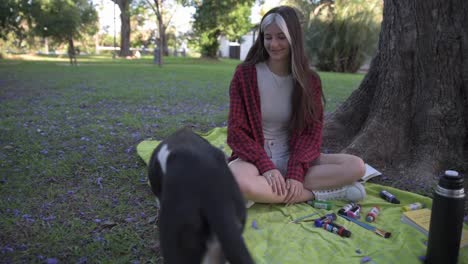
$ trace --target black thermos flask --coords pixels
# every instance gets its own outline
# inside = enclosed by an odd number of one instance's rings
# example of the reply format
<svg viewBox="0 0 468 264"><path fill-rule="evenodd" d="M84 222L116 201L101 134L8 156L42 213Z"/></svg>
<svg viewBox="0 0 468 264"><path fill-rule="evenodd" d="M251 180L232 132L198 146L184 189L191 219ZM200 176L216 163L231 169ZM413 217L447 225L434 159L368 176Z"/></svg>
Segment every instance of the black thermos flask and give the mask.
<svg viewBox="0 0 468 264"><path fill-rule="evenodd" d="M464 198L465 196L463 182L463 177L458 172L448 169L440 179L435 191L433 200L428 243L425 263L436 264L456 264L458 259L461 235L462 233L464 213Z"/></svg>

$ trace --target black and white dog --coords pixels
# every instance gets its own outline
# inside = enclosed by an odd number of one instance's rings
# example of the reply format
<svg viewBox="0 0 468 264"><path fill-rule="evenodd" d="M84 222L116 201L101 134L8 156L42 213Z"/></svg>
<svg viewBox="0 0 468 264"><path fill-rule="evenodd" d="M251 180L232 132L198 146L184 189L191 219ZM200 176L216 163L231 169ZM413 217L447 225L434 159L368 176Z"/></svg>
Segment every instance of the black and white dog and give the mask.
<svg viewBox="0 0 468 264"><path fill-rule="evenodd" d="M159 223L161 250L166 264L205 263L223 263L227 261L231 264L254 263L242 238L242 232L245 224L246 216L245 204L239 188L231 172L226 163L224 153L190 130L185 128L177 131L161 142L154 151L150 160L148 175L153 193L158 197L161 206Z"/></svg>

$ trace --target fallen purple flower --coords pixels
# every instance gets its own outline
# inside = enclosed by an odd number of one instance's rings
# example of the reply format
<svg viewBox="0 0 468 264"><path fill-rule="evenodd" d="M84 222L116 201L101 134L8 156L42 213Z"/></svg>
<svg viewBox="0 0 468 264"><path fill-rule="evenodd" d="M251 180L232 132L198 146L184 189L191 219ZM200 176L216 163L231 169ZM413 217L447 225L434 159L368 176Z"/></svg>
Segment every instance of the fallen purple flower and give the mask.
<svg viewBox="0 0 468 264"><path fill-rule="evenodd" d="M83 264L87 263L87 257L82 257L78 260L77 264Z"/></svg>
<svg viewBox="0 0 468 264"><path fill-rule="evenodd" d="M47 217L42 217L42 220L47 222L53 220L57 218L54 216L49 216Z"/></svg>
<svg viewBox="0 0 468 264"><path fill-rule="evenodd" d="M361 257L361 262L359 263L366 263L372 260L370 257L366 256L362 258Z"/></svg>
<svg viewBox="0 0 468 264"><path fill-rule="evenodd" d="M259 230L257 229L259 229L257 224L256 220L253 220L252 223L252 228Z"/></svg>
<svg viewBox="0 0 468 264"><path fill-rule="evenodd" d="M28 249L28 248L25 244L21 244L20 247L19 245L17 249L21 251L24 251Z"/></svg>
<svg viewBox="0 0 468 264"><path fill-rule="evenodd" d="M14 251L14 249L12 247L6 246L2 248L1 251L2 254L9 253L15 252Z"/></svg>
<svg viewBox="0 0 468 264"><path fill-rule="evenodd" d="M126 218L125 217L125 221L130 223L131 222L135 221L134 220L134 218L130 217Z"/></svg>
<svg viewBox="0 0 468 264"><path fill-rule="evenodd" d="M67 193L68 195L72 195L76 192L72 191L68 191Z"/></svg>
<svg viewBox="0 0 468 264"><path fill-rule="evenodd" d="M46 261L47 264L57 264L59 262L58 259L54 258L48 258Z"/></svg>
<svg viewBox="0 0 468 264"><path fill-rule="evenodd" d="M93 220L95 221L93 222L97 223L101 223L102 221L102 220L97 218Z"/></svg>
<svg viewBox="0 0 468 264"><path fill-rule="evenodd" d="M98 235L100 236L95 237L95 241L102 242L106 241L105 240L102 236Z"/></svg>
<svg viewBox="0 0 468 264"><path fill-rule="evenodd" d="M20 215L20 211L18 209L14 209L13 212L14 216L17 217Z"/></svg>
<svg viewBox="0 0 468 264"><path fill-rule="evenodd" d="M35 222L35 219L31 216L29 214L25 214L21 217L28 222Z"/></svg>
<svg viewBox="0 0 468 264"><path fill-rule="evenodd" d="M48 154L48 150L46 149L44 149L40 151L41 154L46 155Z"/></svg>

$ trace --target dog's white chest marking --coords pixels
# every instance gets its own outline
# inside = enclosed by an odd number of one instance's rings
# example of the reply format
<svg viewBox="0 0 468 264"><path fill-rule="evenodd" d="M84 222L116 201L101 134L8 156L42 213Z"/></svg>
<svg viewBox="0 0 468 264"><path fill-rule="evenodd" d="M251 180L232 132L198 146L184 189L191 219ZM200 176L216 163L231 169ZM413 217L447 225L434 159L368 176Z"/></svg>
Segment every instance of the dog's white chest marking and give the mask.
<svg viewBox="0 0 468 264"><path fill-rule="evenodd" d="M164 144L159 151L157 155L158 160L161 166L161 168L163 172L163 174L166 174L167 163L167 159L170 153L169 148L168 150L167 144Z"/></svg>
<svg viewBox="0 0 468 264"><path fill-rule="evenodd" d="M207 249L205 253L204 257L201 263L204 264L224 264L219 262L222 258L222 250L221 245L219 241L215 235L213 235L207 242Z"/></svg>

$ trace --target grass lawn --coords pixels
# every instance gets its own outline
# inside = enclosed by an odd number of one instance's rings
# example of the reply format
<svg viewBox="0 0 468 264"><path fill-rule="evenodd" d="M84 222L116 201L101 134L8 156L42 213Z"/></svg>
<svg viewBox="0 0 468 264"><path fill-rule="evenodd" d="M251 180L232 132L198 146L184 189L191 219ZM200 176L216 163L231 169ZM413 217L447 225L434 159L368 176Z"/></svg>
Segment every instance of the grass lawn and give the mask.
<svg viewBox="0 0 468 264"><path fill-rule="evenodd" d="M146 167L136 154L135 147L141 141L148 138L161 139L181 126L190 125L198 130L206 131L213 127L226 125L228 106L228 87L235 67L240 61L224 60L216 62L190 58L165 58L165 64L162 68L152 65L152 57L136 60L113 60L103 56L78 58L79 67L70 67L66 58L40 57L0 60L0 263L86 263L161 263L156 222L157 214L154 197L146 183ZM321 73L327 104L327 111L331 111L355 89L363 78L361 74Z"/></svg>

